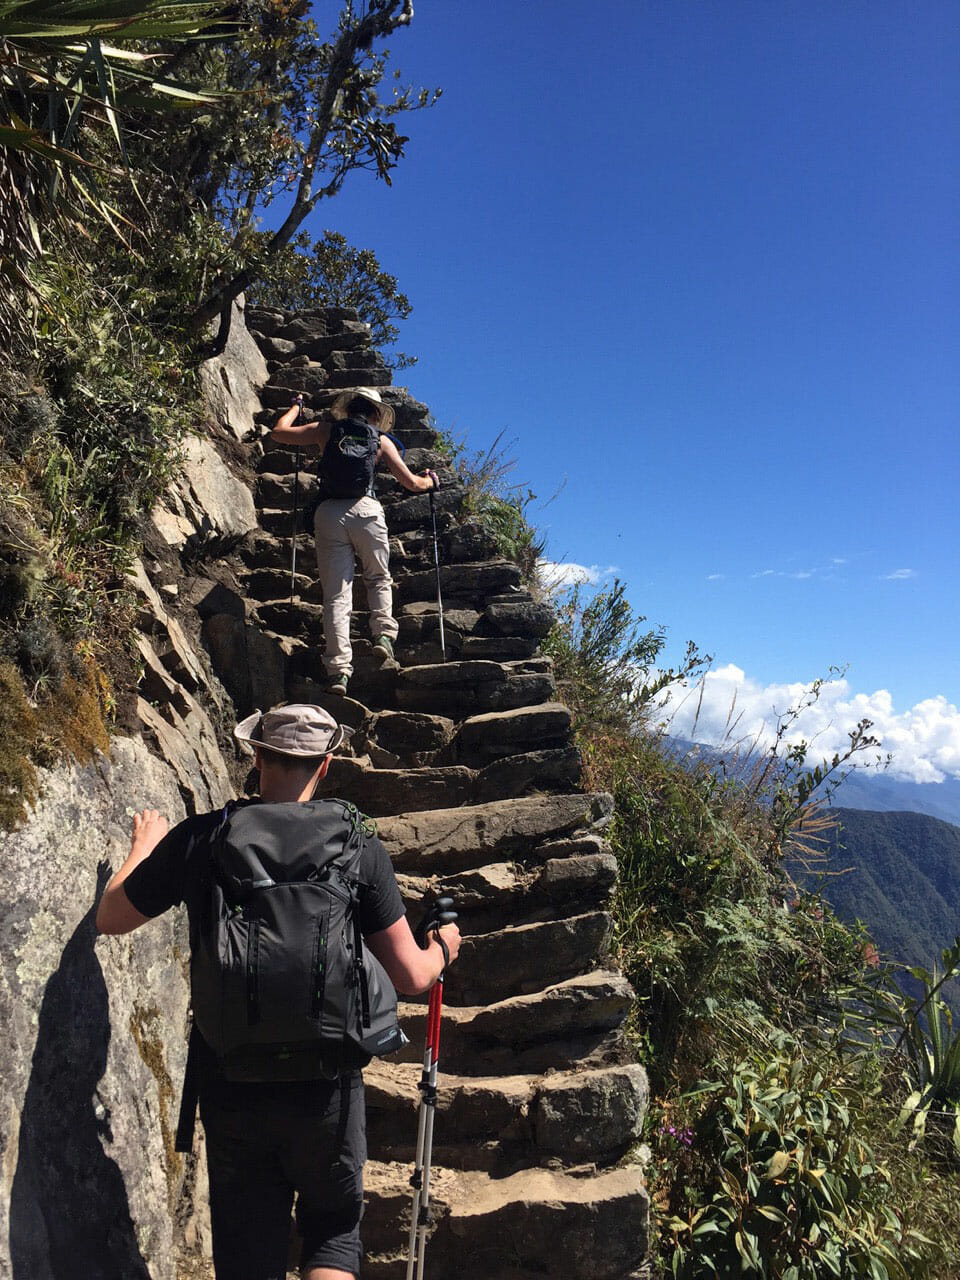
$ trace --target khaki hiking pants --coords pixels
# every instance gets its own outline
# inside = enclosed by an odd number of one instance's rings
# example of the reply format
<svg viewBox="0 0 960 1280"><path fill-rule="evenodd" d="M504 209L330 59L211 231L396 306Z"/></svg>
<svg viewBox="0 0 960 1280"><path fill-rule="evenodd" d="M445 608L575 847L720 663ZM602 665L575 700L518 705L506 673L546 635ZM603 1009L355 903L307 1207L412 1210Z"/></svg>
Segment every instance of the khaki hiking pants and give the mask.
<svg viewBox="0 0 960 1280"><path fill-rule="evenodd" d="M400 629L392 614L392 583L389 570L389 541L382 506L376 498L366 496L356 499L327 499L318 505L314 523L318 571L323 594L323 620L325 643L324 666L328 676L352 675L352 648L349 641L356 556L360 559L370 615L371 636L375 639L382 635L395 639Z"/></svg>

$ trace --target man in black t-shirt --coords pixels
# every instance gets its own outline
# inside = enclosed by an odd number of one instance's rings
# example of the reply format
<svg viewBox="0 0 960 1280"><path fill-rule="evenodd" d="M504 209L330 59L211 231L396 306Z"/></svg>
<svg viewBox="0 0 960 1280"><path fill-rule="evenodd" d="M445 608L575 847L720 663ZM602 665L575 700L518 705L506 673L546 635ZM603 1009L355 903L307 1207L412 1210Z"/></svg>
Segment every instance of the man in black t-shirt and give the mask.
<svg viewBox="0 0 960 1280"><path fill-rule="evenodd" d="M285 1280L290 1211L296 1195L296 1218L303 1245L300 1264L303 1280L351 1280L359 1275L363 1164L366 1158L362 1080L359 1070L328 1079L278 1083L240 1083L226 1080L212 1051L199 1039L200 1113L206 1134L215 1269L218 1280ZM196 943L205 893L204 875L221 812L192 816L169 831L166 819L153 809L135 815L130 853L103 893L95 921L100 932L121 935L182 902L188 910L191 945ZM458 926L446 924L424 950L419 947L410 930L388 854L379 839L369 838L360 864L359 914L364 940L400 993L415 994L431 988L445 965L444 946L452 962L460 949ZM345 731L320 707L298 704L251 716L236 727L235 737L253 747L262 804L309 801Z"/></svg>

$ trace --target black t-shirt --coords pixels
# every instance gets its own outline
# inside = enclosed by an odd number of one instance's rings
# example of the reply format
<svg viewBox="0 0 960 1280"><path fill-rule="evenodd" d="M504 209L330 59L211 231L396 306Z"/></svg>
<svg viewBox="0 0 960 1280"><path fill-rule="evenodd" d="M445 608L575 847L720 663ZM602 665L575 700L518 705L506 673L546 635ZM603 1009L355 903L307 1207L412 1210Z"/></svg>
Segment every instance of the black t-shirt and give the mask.
<svg viewBox="0 0 960 1280"><path fill-rule="evenodd" d="M122 884L130 903L142 914L152 918L181 903L186 904L193 938L205 890L205 871L210 855L210 840L222 817L222 810L186 819L170 830L147 858L134 869ZM405 911L389 857L381 841L374 837L366 839L359 869L359 909L361 930L366 937L388 928L404 915Z"/></svg>

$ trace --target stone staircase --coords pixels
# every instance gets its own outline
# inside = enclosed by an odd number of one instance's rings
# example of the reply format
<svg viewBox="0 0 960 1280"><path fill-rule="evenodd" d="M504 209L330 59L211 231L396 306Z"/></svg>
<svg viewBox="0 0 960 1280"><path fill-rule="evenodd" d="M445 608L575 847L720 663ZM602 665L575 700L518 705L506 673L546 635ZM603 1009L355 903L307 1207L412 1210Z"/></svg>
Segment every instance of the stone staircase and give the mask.
<svg viewBox="0 0 960 1280"><path fill-rule="evenodd" d="M634 999L627 981L607 964L616 863L603 834L612 814L609 796L583 794L569 711L557 701L551 662L538 651L552 617L465 509L465 492L437 445L426 407L389 383L389 374L354 314L343 310L294 315L260 310L247 315L272 375L262 394L264 426L301 390L309 413L320 413L345 385L378 385L394 410L411 469L435 468L444 482L437 502L446 657L441 652L428 497L408 495L386 474L380 486L389 529L399 633L395 660L380 664L370 646L362 584L358 578L353 623L355 673L344 699L323 692L322 613L311 537L297 535L297 573L290 579L294 451L251 443L260 529L242 547L238 594L220 588L198 605L211 663L240 714L284 700L317 701L354 729L350 755L335 758L326 787L375 817L413 918L424 898L442 889L455 895L465 942L446 984L427 1272L433 1280L483 1274L486 1280L520 1280L563 1275L570 1280L623 1280L641 1273L647 1245L647 1200L640 1168L628 1158L638 1139L648 1097L644 1071L630 1060L621 1027ZM404 1272L426 1003L413 1001L401 1010L411 1043L404 1056L368 1068L369 1148L364 1275L372 1280L397 1280ZM300 471L301 504L316 482Z"/></svg>

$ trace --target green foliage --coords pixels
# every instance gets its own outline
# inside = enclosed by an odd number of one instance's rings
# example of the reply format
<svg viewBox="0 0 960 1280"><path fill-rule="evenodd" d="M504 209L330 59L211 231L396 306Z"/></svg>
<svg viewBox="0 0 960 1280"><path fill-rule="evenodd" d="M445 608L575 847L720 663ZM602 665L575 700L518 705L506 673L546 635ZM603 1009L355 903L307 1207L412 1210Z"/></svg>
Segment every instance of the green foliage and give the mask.
<svg viewBox="0 0 960 1280"><path fill-rule="evenodd" d="M910 1127L910 1149L923 1146L960 1169L960 1032L954 1032L953 1013L943 994L945 984L960 975L960 936L952 947L942 950L942 971L935 963L931 970L915 965L905 971L919 989L918 995L893 983L877 984L867 1007L871 1018L891 1036L895 1036L892 1061L900 1068L906 1094L895 1128L898 1133Z"/></svg>
<svg viewBox="0 0 960 1280"><path fill-rule="evenodd" d="M53 684L37 683L33 697L28 697L21 673L11 661L0 656L0 829L11 830L25 819L38 794L37 765L49 766L67 757L86 763L96 750L107 751L109 744L103 717L104 693L102 672L90 660L75 663L76 675L63 672Z"/></svg>
<svg viewBox="0 0 960 1280"><path fill-rule="evenodd" d="M8 350L13 337L22 340L28 297L34 297L26 267L45 250L40 228L56 217L74 229L91 220L94 227L118 231L124 220L111 193L119 175L130 181L123 119L133 107L142 112L208 103L212 100L164 74L158 54L142 49L143 41L183 42L199 34L212 7L189 0L94 0L81 4L66 0L7 1L0 5L0 232L0 333Z"/></svg>
<svg viewBox="0 0 960 1280"><path fill-rule="evenodd" d="M372 345L386 349L396 341L399 331L394 321L407 318L412 309L409 299L399 290L396 278L383 270L373 250L353 248L342 234L328 230L311 244L308 233L302 233L271 257L264 254L264 275L247 294L248 303L297 310L332 306L356 308L361 320L370 325ZM266 248L270 238L266 233L254 233L249 240L253 255ZM398 352L390 364L396 370L416 364L416 358Z"/></svg>
<svg viewBox="0 0 960 1280"><path fill-rule="evenodd" d="M516 459L509 454L509 444L503 445L504 432L500 432L488 448L469 454L463 445L449 436L445 437L445 448L456 461L458 475L467 492L464 508L465 514L474 518L493 539L501 555L518 564L527 580L534 581L538 561L543 554L544 542L526 514L537 497L531 489L508 482L516 466Z"/></svg>
<svg viewBox="0 0 960 1280"><path fill-rule="evenodd" d="M29 751L37 732L37 716L27 699L17 668L10 662L0 659L0 829L9 830L25 819L28 807L34 803L37 793L37 780L36 769L29 757Z"/></svg>
<svg viewBox="0 0 960 1280"><path fill-rule="evenodd" d="M582 586L572 588L559 603L557 624L543 646L554 659L559 689L580 720L592 728L619 729L625 732L638 728L657 696L669 686L691 678L710 658L700 655L694 643L688 643L680 668L658 669L656 665L665 644L664 628L642 629L645 618L634 614L626 596L626 586L617 578L611 586L584 600Z"/></svg>
<svg viewBox="0 0 960 1280"><path fill-rule="evenodd" d="M108 288L100 283L87 264L64 255L50 260L36 275L39 290L54 301L61 320L40 327L39 372L46 382L52 411L44 448L28 455L47 508L47 534L57 542L60 556L72 569L90 558L110 568L122 568L138 535L142 520L170 480L179 458L179 443L198 411L194 376L186 369L184 352L150 323L150 294L133 280L114 275Z"/></svg>
<svg viewBox="0 0 960 1280"><path fill-rule="evenodd" d="M184 68L195 78L226 95L219 109L191 119L178 132L141 136L137 162L146 170L158 154L164 180L159 195L174 230L178 208L184 216L208 214L227 231L221 253L205 262L203 299L189 319L196 332L223 313L230 300L251 287L269 268L269 260L291 244L305 218L324 200L336 196L351 173L365 169L389 184L392 171L402 158L409 138L397 128L400 117L435 103L440 91L414 90L388 74L388 52L375 46L413 19L409 0L367 0L342 6L334 32L324 39L305 5L256 0L244 10L244 21L232 41L197 44ZM278 230L256 239L261 211L276 206L271 219ZM171 153L181 158L175 167L166 162Z"/></svg>
<svg viewBox="0 0 960 1280"><path fill-rule="evenodd" d="M684 1216L673 1215L665 1225L673 1238L672 1273L680 1280L742 1275L774 1280L818 1280L822 1277L871 1277L875 1280L916 1280L929 1275L933 1242L904 1225L891 1194L891 1174L878 1160L857 1126L862 1081L845 1081L842 1069L830 1070L806 1059L804 1045L781 1033L767 1047L735 1065L728 1083L706 1085L703 1093L716 1096L695 1127L700 1159L714 1161L720 1173L714 1190Z"/></svg>
<svg viewBox="0 0 960 1280"><path fill-rule="evenodd" d="M620 959L640 998L637 1019L654 1051L650 1067L657 1083L690 1082L702 1071L711 1047L753 1026L760 1036L765 1025L795 1029L812 1022L861 969L863 938L840 926L814 897L799 897L783 877L771 848L767 812L754 805L745 806L738 785L720 780L704 766L691 769L665 752L656 737L587 731L584 738L590 786L613 791L616 811L610 837L621 867L615 910Z"/></svg>

